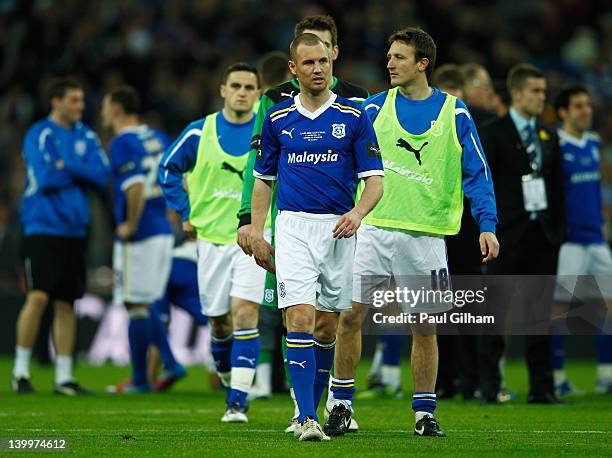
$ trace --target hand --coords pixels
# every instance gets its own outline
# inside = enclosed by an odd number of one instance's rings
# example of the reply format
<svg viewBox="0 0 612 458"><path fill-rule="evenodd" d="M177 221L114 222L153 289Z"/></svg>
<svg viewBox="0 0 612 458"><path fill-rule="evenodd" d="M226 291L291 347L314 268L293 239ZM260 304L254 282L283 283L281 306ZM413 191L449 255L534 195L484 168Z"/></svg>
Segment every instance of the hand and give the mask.
<svg viewBox="0 0 612 458"><path fill-rule="evenodd" d="M237 232L237 243L246 255L251 256L253 255L253 252L251 244L251 228L252 230L251 224L247 224L240 227Z"/></svg>
<svg viewBox="0 0 612 458"><path fill-rule="evenodd" d="M189 240L196 240L196 231L189 221L184 221L182 226L185 237Z"/></svg>
<svg viewBox="0 0 612 458"><path fill-rule="evenodd" d="M274 250L272 246L264 239L262 235L255 235L251 234L250 239L251 248L257 264L261 267L272 273L275 273L275 268L273 263L271 259L274 255Z"/></svg>
<svg viewBox="0 0 612 458"><path fill-rule="evenodd" d="M57 170L61 170L64 169L65 164L63 160L61 159L57 159L55 163Z"/></svg>
<svg viewBox="0 0 612 458"><path fill-rule="evenodd" d="M124 222L119 225L116 230L116 235L124 241L128 241L134 234L136 230L132 225L126 222Z"/></svg>
<svg viewBox="0 0 612 458"><path fill-rule="evenodd" d="M333 238L349 238L355 234L360 226L361 225L362 217L354 207L352 210L341 216L333 230Z"/></svg>
<svg viewBox="0 0 612 458"><path fill-rule="evenodd" d="M499 253L500 246L495 234L491 232L484 232L480 234L479 239L481 254L485 256L481 263L487 263L492 260L498 257Z"/></svg>

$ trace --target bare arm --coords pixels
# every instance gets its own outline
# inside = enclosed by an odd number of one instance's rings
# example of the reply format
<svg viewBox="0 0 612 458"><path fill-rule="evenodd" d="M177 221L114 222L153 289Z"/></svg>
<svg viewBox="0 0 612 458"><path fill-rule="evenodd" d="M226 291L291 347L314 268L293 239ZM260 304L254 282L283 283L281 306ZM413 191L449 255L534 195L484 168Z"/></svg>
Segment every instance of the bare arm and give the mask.
<svg viewBox="0 0 612 458"><path fill-rule="evenodd" d="M126 192L126 221L121 224L117 227L117 235L125 241L129 240L137 230L145 205L144 192L144 183L140 182L131 185Z"/></svg>
<svg viewBox="0 0 612 458"><path fill-rule="evenodd" d="M274 254L272 247L264 238L264 228L267 215L271 200L273 181L256 178L254 183L251 206L251 243L252 251L258 265L273 273L275 269L271 259Z"/></svg>
<svg viewBox="0 0 612 458"><path fill-rule="evenodd" d="M359 201L353 209L347 213L341 216L333 231L333 238L348 238L354 235L360 226L362 220L376 205L382 197L383 193L383 177L377 175L364 178L365 184L363 192Z"/></svg>

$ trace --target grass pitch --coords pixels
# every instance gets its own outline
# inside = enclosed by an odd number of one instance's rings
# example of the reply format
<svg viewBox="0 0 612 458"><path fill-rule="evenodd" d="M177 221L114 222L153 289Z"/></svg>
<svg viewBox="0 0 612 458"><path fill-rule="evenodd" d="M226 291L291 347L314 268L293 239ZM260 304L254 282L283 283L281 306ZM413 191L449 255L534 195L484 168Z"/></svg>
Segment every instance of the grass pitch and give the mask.
<svg viewBox="0 0 612 458"><path fill-rule="evenodd" d="M69 439L69 454L81 456L105 455L110 456L140 455L155 456L273 456L310 457L317 456L344 457L446 455L513 455L546 456L555 455L612 456L612 396L593 395L595 368L593 363L575 362L568 365L567 372L574 384L589 391L586 396L569 398L564 405L538 406L526 404L527 373L523 363L514 362L507 364L506 377L508 386L519 394L518 400L501 406L483 406L474 401L440 400L436 415L447 438L423 438L413 436L414 416L410 406L411 384L408 365L403 367L404 387L408 395L402 400L361 401L355 405L360 431L325 443L300 443L290 435L282 432L293 411L289 396L279 395L270 400L252 401L248 424L234 425L221 424L220 419L224 409L224 395L209 390L203 367L191 367L187 378L178 383L171 393L125 396L102 395L104 387L121 381L129 375L129 368L79 366L74 373L83 385L97 390L100 394L84 398L67 398L52 394L53 368L32 367L32 379L38 394L19 397L8 391L12 360L0 359L0 372L4 381L0 388L0 438L36 437ZM361 363L359 381L364 382L367 363Z"/></svg>

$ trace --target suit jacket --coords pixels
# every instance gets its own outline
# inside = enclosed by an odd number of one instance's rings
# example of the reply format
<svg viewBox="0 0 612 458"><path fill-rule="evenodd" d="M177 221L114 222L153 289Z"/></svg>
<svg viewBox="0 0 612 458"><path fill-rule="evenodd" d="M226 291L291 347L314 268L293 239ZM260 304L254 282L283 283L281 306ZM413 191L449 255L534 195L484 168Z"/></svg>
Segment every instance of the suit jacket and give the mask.
<svg viewBox="0 0 612 458"><path fill-rule="evenodd" d="M503 251L519 245L530 225L530 213L525 211L522 188L522 176L531 173L530 161L511 116L507 114L483 126L481 133L481 140L486 154L493 178L499 222L497 232ZM538 220L547 239L552 245L559 246L565 238L566 222L563 168L559 142L555 131L538 120L536 124L536 131L542 151L542 166L540 172L545 181L548 204L548 210L540 211Z"/></svg>

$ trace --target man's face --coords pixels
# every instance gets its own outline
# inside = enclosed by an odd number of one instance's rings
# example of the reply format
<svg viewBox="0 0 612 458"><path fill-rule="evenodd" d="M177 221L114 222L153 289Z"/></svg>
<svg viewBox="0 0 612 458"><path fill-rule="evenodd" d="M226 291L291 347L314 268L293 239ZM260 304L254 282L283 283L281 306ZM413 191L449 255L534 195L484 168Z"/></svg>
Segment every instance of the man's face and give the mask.
<svg viewBox="0 0 612 458"><path fill-rule="evenodd" d="M51 102L52 110L58 113L64 122L70 124L74 124L78 122L82 119L82 114L84 110L84 93L82 89L67 89L61 98L57 97L52 99Z"/></svg>
<svg viewBox="0 0 612 458"><path fill-rule="evenodd" d="M592 125L593 111L591 100L589 94L585 93L579 93L571 96L567 110L561 110L561 116L563 117L563 121L569 123L573 129L579 132L583 132L589 129Z"/></svg>
<svg viewBox="0 0 612 458"><path fill-rule="evenodd" d="M310 46L301 43L296 50L295 60L291 60L289 64L291 72L296 76L301 86L306 90L312 93L319 93L327 88L331 79L331 59L327 48L321 44Z"/></svg>
<svg viewBox="0 0 612 458"><path fill-rule="evenodd" d="M519 110L530 116L539 116L543 113L546 96L546 81L544 78L534 77L528 77L525 81L523 87L512 91L512 95L513 105Z"/></svg>
<svg viewBox="0 0 612 458"><path fill-rule="evenodd" d="M321 39L325 45L328 50L331 57L332 61L334 61L338 58L339 50L338 46L332 44L332 35L330 31L324 30L326 31L317 30L305 29L303 33L310 33L315 35Z"/></svg>
<svg viewBox="0 0 612 458"><path fill-rule="evenodd" d="M101 116L102 124L104 128L112 128L113 112L113 106L111 98L109 94L104 96L102 101Z"/></svg>
<svg viewBox="0 0 612 458"><path fill-rule="evenodd" d="M225 83L220 87L221 96L225 102L225 108L229 109L237 113L244 113L252 111L254 103L258 99L260 92L258 86L256 74L246 71L234 71L229 74Z"/></svg>
<svg viewBox="0 0 612 458"><path fill-rule="evenodd" d="M466 99L469 105L470 104L480 108L491 110L492 106L491 102L494 94L492 81L487 71L483 69L479 69L475 73L473 78L467 80L465 87Z"/></svg>
<svg viewBox="0 0 612 458"><path fill-rule="evenodd" d="M390 47L387 56L388 61L387 66L389 73L391 86L395 87L409 84L416 80L419 75L424 71L428 63L428 59L421 59L418 63L415 59L415 50L414 46L405 43L401 41L394 41Z"/></svg>

